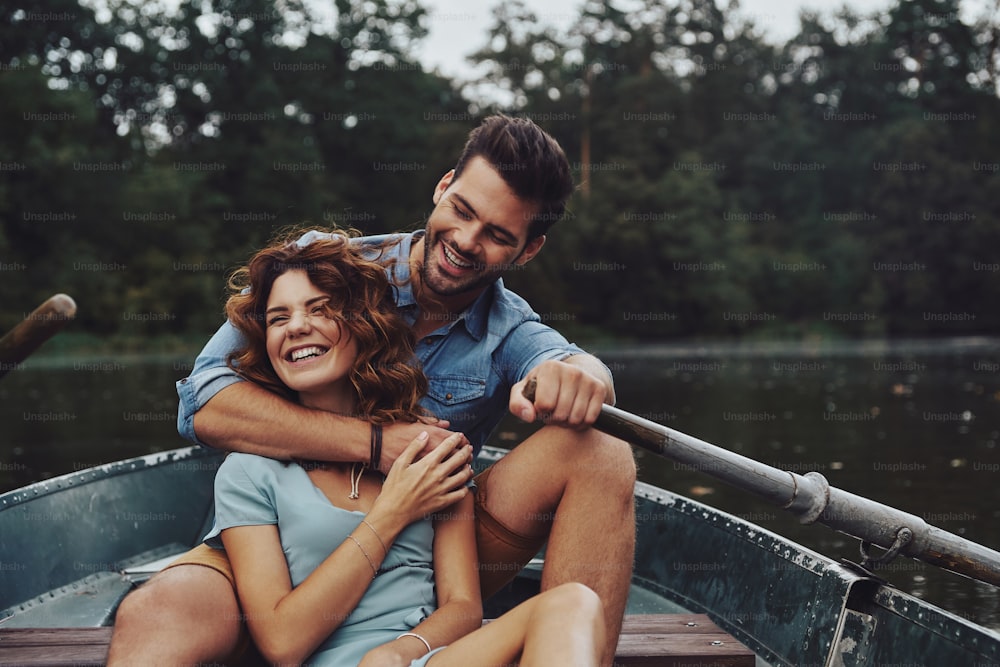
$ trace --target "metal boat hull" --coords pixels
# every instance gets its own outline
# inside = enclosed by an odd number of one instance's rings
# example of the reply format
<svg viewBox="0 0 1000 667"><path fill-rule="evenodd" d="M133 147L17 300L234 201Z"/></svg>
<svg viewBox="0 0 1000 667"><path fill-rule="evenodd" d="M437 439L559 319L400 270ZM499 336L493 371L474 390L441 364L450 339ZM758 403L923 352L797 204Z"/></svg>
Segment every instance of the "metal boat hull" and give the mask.
<svg viewBox="0 0 1000 667"><path fill-rule="evenodd" d="M637 549L629 613L664 613L688 611L708 614L716 623L755 652L761 665L967 665L1000 667L1000 635L904 593L749 522L656 487L640 483L636 485ZM105 465L37 483L0 496L0 622L5 627L79 627L111 624L119 599L158 568L159 564L199 542L212 520L212 479L224 453L193 446ZM539 564L533 565L511 588L513 596L530 594L537 586ZM501 457L505 451L486 447L479 460L481 466Z"/></svg>

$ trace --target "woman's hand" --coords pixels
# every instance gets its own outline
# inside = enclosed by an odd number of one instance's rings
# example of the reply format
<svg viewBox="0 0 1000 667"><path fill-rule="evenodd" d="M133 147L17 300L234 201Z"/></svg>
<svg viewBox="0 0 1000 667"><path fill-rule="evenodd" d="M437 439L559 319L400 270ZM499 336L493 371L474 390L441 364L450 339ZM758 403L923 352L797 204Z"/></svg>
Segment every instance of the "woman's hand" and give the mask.
<svg viewBox="0 0 1000 667"><path fill-rule="evenodd" d="M472 476L472 447L467 444L463 435L459 433L452 434L420 459L415 460L426 445L428 434L424 431L406 448L390 469L382 489L369 514L381 512L402 514L410 523L447 507L464 498L469 492L465 485Z"/></svg>
<svg viewBox="0 0 1000 667"><path fill-rule="evenodd" d="M375 647L365 654L358 667L406 667L411 664L412 660L420 657L424 653L418 652L410 656L404 653L399 645L399 640Z"/></svg>

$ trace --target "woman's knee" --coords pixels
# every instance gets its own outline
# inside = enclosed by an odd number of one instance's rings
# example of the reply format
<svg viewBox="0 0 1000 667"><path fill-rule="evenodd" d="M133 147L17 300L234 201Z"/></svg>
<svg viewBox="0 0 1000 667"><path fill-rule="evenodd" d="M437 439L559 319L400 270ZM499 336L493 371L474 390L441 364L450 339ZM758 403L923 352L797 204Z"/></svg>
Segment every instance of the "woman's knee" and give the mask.
<svg viewBox="0 0 1000 667"><path fill-rule="evenodd" d="M564 620L568 626L581 633L580 637L586 637L588 642L592 642L595 648L604 644L607 630L603 603L595 591L581 583L569 582L548 590L542 595L550 598L539 606L538 613L547 615L551 618L558 618Z"/></svg>
<svg viewBox="0 0 1000 667"><path fill-rule="evenodd" d="M567 615L578 617L586 617L603 618L603 604L596 592L585 584L574 582L568 582L555 587L544 592L540 600L539 613Z"/></svg>

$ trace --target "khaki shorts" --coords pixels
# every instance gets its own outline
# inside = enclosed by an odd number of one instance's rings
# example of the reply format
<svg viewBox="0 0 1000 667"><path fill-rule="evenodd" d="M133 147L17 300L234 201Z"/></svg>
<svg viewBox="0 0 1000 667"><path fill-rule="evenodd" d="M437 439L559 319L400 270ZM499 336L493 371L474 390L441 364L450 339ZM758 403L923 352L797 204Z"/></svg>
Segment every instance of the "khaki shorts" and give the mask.
<svg viewBox="0 0 1000 667"><path fill-rule="evenodd" d="M212 548L204 544L199 544L164 567L164 570L181 565L199 565L211 568L225 576L235 590L235 578L227 555L224 550Z"/></svg>
<svg viewBox="0 0 1000 667"><path fill-rule="evenodd" d="M488 479L492 469L492 465L475 478L477 486L475 503L476 532L482 597L484 601L494 594L517 575L523 568L541 549L547 540L547 536L533 537L526 537L510 529L489 513L485 506L489 492Z"/></svg>
<svg viewBox="0 0 1000 667"><path fill-rule="evenodd" d="M489 493L488 480L492 467L485 470L475 478L477 486L475 504L477 543L480 565L481 589L484 601L517 575L520 571L540 550L546 541L545 537L527 537L514 532L490 514L484 506ZM165 569L183 565L199 565L211 568L224 575L235 589L235 578L225 551L200 544L170 563Z"/></svg>

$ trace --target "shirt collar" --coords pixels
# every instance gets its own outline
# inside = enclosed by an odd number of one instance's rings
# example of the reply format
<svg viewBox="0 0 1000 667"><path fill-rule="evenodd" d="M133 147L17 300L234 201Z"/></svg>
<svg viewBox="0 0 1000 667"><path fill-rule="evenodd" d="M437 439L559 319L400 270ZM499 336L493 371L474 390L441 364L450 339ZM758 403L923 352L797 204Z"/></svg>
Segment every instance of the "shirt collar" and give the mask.
<svg viewBox="0 0 1000 667"><path fill-rule="evenodd" d="M417 240L424 232L419 231L403 236L396 248L394 253L395 264L392 269L392 278L396 285L397 296L396 301L397 307L402 308L416 305L410 280L410 253L413 242Z"/></svg>
<svg viewBox="0 0 1000 667"><path fill-rule="evenodd" d="M471 337L478 341L486 334L488 318L496 291L502 288L502 280L498 279L448 325L449 329L461 322ZM397 307L404 308L417 305L412 288L409 259L413 244L425 235L423 230L419 230L403 237L397 248L396 263L393 269L393 277L397 284Z"/></svg>

